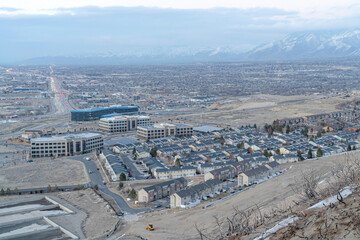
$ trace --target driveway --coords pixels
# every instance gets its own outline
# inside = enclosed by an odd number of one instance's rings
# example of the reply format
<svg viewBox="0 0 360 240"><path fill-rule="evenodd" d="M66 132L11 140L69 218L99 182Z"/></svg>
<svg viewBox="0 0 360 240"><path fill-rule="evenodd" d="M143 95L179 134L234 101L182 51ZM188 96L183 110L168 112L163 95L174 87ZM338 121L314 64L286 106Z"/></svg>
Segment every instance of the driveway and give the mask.
<svg viewBox="0 0 360 240"><path fill-rule="evenodd" d="M127 167L128 169L131 173L133 177L137 180L141 180L146 179L143 174L144 173L139 172L139 171L135 165L134 166L134 161L133 161L125 154L120 154L119 156Z"/></svg>

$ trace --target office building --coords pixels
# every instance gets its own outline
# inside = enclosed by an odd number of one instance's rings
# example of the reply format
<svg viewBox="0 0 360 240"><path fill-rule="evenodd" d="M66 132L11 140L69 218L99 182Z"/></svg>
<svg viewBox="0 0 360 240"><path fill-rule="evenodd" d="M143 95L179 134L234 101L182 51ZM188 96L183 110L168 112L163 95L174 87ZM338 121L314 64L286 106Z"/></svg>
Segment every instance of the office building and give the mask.
<svg viewBox="0 0 360 240"><path fill-rule="evenodd" d="M147 116L140 116L138 115L134 116L117 116L106 118L101 118L99 122L99 129L105 132L125 132L129 131L134 130L139 126L144 126L152 124L151 118Z"/></svg>
<svg viewBox="0 0 360 240"><path fill-rule="evenodd" d="M111 106L113 107L101 108L92 108L76 110L72 110L71 113L71 120L74 121L90 121L97 120L101 118L101 116L114 113L126 114L127 115L138 114L139 108L140 107L134 106Z"/></svg>
<svg viewBox="0 0 360 240"><path fill-rule="evenodd" d="M137 134L139 138L146 140L158 138L169 137L193 136L193 127L189 125L185 124L175 124L163 123L161 124L157 124L146 126L142 126L137 128Z"/></svg>
<svg viewBox="0 0 360 240"><path fill-rule="evenodd" d="M46 157L51 157L70 156L80 154L88 153L97 150L101 150L104 144L102 136L100 134L92 133L80 133L76 134L68 134L59 136L45 137L35 138L30 140L31 148L31 158Z"/></svg>

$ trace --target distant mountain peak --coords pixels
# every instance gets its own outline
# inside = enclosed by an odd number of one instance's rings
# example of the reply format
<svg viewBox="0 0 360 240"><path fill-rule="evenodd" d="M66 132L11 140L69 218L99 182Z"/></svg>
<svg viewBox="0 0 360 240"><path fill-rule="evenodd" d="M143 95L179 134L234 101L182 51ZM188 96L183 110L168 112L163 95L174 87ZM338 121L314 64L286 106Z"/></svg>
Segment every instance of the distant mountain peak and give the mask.
<svg viewBox="0 0 360 240"><path fill-rule="evenodd" d="M360 57L360 30L356 29L351 31L325 32L305 32L289 34L280 40L265 44L257 47L247 53L247 59L256 60L290 60L301 59L324 58L351 57Z"/></svg>

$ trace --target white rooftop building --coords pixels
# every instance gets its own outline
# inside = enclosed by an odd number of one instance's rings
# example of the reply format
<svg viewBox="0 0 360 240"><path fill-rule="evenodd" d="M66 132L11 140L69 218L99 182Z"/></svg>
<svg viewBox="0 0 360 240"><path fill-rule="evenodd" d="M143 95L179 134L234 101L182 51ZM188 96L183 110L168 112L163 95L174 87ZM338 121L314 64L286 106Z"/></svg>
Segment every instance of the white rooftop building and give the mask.
<svg viewBox="0 0 360 240"><path fill-rule="evenodd" d="M137 134L139 138L147 140L156 138L171 137L192 136L193 134L193 126L185 124L178 124L160 123L162 124L157 124L145 126L138 127L137 132Z"/></svg>
<svg viewBox="0 0 360 240"><path fill-rule="evenodd" d="M101 118L99 122L99 129L105 132L125 132L137 129L138 126L144 126L152 124L152 119L148 116L144 116L138 115L140 116L117 116L106 118Z"/></svg>
<svg viewBox="0 0 360 240"><path fill-rule="evenodd" d="M88 153L97 150L101 150L104 144L103 139L101 135L96 133L79 133L75 134L70 134L48 137L42 137L31 139L30 143L31 145L31 158L44 157L49 157L70 156L79 154Z"/></svg>

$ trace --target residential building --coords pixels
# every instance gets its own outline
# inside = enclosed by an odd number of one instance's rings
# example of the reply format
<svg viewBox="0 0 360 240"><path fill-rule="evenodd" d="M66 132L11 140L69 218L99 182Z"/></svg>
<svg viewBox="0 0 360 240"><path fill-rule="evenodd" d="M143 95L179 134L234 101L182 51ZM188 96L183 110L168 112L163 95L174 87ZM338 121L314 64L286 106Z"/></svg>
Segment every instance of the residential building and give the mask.
<svg viewBox="0 0 360 240"><path fill-rule="evenodd" d="M154 177L158 179L172 179L182 177L191 177L196 175L196 168L191 166L184 166L180 168L176 167L167 169L165 168L159 168L155 169L154 173Z"/></svg>
<svg viewBox="0 0 360 240"><path fill-rule="evenodd" d="M31 158L45 157L49 157L70 156L80 154L88 153L97 150L101 150L104 144L103 139L101 135L96 133L79 133L75 134L70 134L48 137L34 138L30 140L31 148Z"/></svg>
<svg viewBox="0 0 360 240"><path fill-rule="evenodd" d="M277 155L270 157L273 161L276 161L281 164L288 163L297 162L298 160L298 156L293 154L289 154L287 155Z"/></svg>
<svg viewBox="0 0 360 240"><path fill-rule="evenodd" d="M246 185L250 185L261 179L266 178L264 177L270 176L271 171L270 170L270 169L264 166L259 166L255 168L244 172L239 174L238 177L238 186L242 187L242 186Z"/></svg>
<svg viewBox="0 0 360 240"><path fill-rule="evenodd" d="M270 175L276 174L275 173L280 171L280 164L278 162L274 161L270 162L263 165L268 168L270 171Z"/></svg>
<svg viewBox="0 0 360 240"><path fill-rule="evenodd" d="M121 174L123 173L127 178L129 175L129 173L125 165L121 159L113 152L109 150L104 150L100 155L100 159L104 161L105 168L106 168L108 173L109 173L112 180L113 181L118 181Z"/></svg>
<svg viewBox="0 0 360 240"><path fill-rule="evenodd" d="M151 171L152 174L155 174L155 170L158 169L163 169L165 167L160 161L155 158L152 157L142 158L141 160L143 164L148 171Z"/></svg>
<svg viewBox="0 0 360 240"><path fill-rule="evenodd" d="M173 208L181 207L185 207L190 204L193 203L199 202L204 199L207 199L207 197L212 197L217 193L218 193L222 190L223 186L223 182L221 180L217 179L212 179L196 185L192 186L182 190L175 193L170 196L170 207Z"/></svg>
<svg viewBox="0 0 360 240"><path fill-rule="evenodd" d="M193 127L189 125L185 124L178 124L160 123L162 124L157 124L146 126L142 126L137 128L137 134L139 138L146 140L158 138L171 137L172 137L193 136Z"/></svg>
<svg viewBox="0 0 360 240"><path fill-rule="evenodd" d="M218 168L218 166L222 166L218 163L214 163L213 165L215 169L205 173L204 177L205 181L209 180L210 179L218 179L223 181L238 176L239 173L249 168L250 166L248 162L247 161L241 162L236 162L231 161L223 163L222 167Z"/></svg>
<svg viewBox="0 0 360 240"><path fill-rule="evenodd" d="M187 184L186 179L184 178L178 178L172 180L153 185L139 190L137 194L139 203L140 202L151 202L168 196L172 194L185 188Z"/></svg>
<svg viewBox="0 0 360 240"><path fill-rule="evenodd" d="M99 122L99 129L105 132L125 132L137 129L138 126L146 126L151 124L152 122L150 117L148 116L143 116L138 115L134 116L117 116L105 118L101 118Z"/></svg>
<svg viewBox="0 0 360 240"><path fill-rule="evenodd" d="M205 181L209 180L210 179L218 179L222 181L232 178L234 178L236 175L236 171L234 167L230 166L227 166L225 167L213 170L205 174L204 177Z"/></svg>

